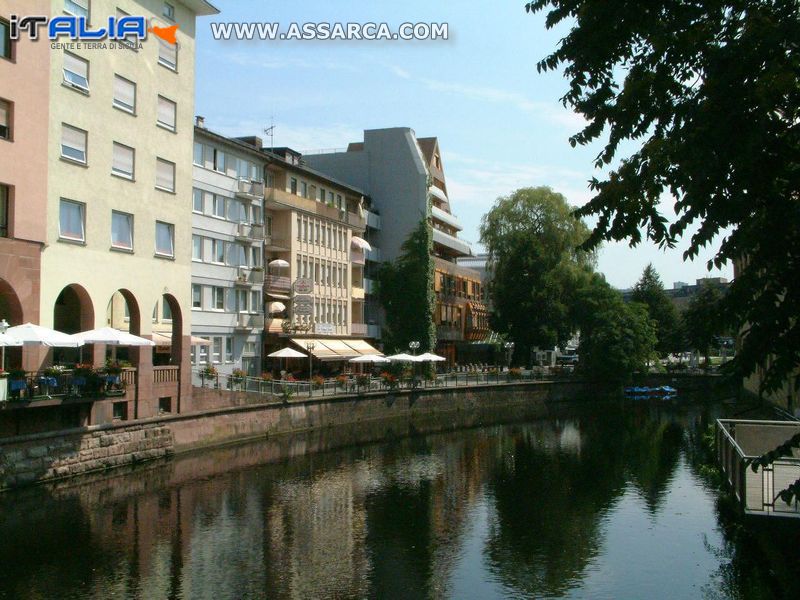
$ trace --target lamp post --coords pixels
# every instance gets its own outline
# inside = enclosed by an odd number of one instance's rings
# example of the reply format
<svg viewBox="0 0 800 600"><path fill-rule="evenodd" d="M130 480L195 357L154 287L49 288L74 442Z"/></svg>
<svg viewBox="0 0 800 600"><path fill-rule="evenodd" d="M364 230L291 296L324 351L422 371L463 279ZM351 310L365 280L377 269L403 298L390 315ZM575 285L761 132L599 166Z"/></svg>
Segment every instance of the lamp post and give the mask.
<svg viewBox="0 0 800 600"><path fill-rule="evenodd" d="M308 342L306 346L309 356L309 385L311 387L312 369L312 363L313 357L312 353L315 348L315 344L312 342ZM309 386L309 390L312 388Z"/></svg>
<svg viewBox="0 0 800 600"><path fill-rule="evenodd" d="M416 351L420 346L420 342L418 341L413 341L409 342L409 347L412 351L412 355L416 355Z"/></svg>
<svg viewBox="0 0 800 600"><path fill-rule="evenodd" d="M507 342L503 345L507 353L507 365L510 370L510 368L514 346L515 346L514 342Z"/></svg>
<svg viewBox="0 0 800 600"><path fill-rule="evenodd" d="M3 318L0 322L0 334L5 334L10 326L8 322ZM5 371L5 346L0 348L2 355L0 359L0 371Z"/></svg>

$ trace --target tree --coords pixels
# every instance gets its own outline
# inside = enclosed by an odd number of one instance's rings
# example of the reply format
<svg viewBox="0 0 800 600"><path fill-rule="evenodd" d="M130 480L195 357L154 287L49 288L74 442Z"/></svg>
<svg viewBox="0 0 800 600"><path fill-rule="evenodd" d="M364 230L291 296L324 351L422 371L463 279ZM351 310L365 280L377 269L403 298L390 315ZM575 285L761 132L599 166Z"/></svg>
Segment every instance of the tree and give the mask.
<svg viewBox="0 0 800 600"><path fill-rule="evenodd" d="M635 286L631 297L632 301L645 305L650 318L655 322L657 339L656 349L662 356L679 350L680 342L679 319L674 305L665 292L660 277L650 263L644 270L642 276Z"/></svg>
<svg viewBox="0 0 800 600"><path fill-rule="evenodd" d="M614 381L626 381L633 373L646 371L648 362L654 355L657 341L655 324L649 317L645 305L637 303L625 304L620 293L612 288L600 274L593 274L578 293L573 308L576 322L580 330L579 369L591 378Z"/></svg>
<svg viewBox="0 0 800 600"><path fill-rule="evenodd" d="M570 303L583 271L593 263L593 254L577 249L587 239L589 229L572 215L572 210L563 196L546 187L519 189L509 196L500 198L482 220L481 239L489 255L488 265L492 275L489 291L493 308L492 325L495 330L513 339L518 356L528 357L533 346L550 347L566 343L575 328L571 320Z"/></svg>
<svg viewBox="0 0 800 600"><path fill-rule="evenodd" d="M687 339L692 348L703 354L707 366L709 363L710 349L716 336L723 332L725 328L720 318L723 297L718 287L708 283L704 283L696 295L690 299L687 309L683 316Z"/></svg>
<svg viewBox="0 0 800 600"><path fill-rule="evenodd" d="M384 343L387 348L406 351L409 341L420 341L420 352L433 351L436 345L436 332L433 318L435 305L433 286L434 268L431 256L432 248L432 231L427 219L423 219L401 247L401 255L393 262L384 262L378 275L378 295L386 316L383 334Z"/></svg>
<svg viewBox="0 0 800 600"><path fill-rule="evenodd" d="M790 376L800 385L800 319L796 318L800 297L800 53L800 4L795 0L715 0L706 2L571 0L534 0L525 5L530 13L551 7L546 19L548 29L566 22L571 28L554 51L537 65L541 72L563 68L570 86L561 101L587 118L587 126L569 139L572 144L585 145L608 136L595 165L609 170L604 180L592 179L593 198L577 212L581 216L597 216L597 224L585 246L590 249L603 240L629 240L633 246L646 237L663 246L674 247L684 236L689 238L684 258L692 258L721 235L722 242L709 266L733 263L740 269L723 302L726 311L742 329L741 346L734 363L742 377L764 367L763 390L776 390ZM660 202L672 196L677 219L671 224L662 213ZM624 143L632 141L638 149L620 158Z"/></svg>

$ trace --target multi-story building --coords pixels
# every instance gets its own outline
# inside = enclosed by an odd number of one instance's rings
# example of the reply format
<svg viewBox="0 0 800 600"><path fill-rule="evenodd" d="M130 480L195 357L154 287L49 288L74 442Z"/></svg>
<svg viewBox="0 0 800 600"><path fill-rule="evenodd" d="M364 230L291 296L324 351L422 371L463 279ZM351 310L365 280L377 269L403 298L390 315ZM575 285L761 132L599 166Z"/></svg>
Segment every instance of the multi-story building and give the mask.
<svg viewBox="0 0 800 600"><path fill-rule="evenodd" d="M265 234L263 214L264 192L263 176L266 161L259 138L227 138L205 129L199 117L194 144L194 187L192 191L192 335L209 340L209 345L192 345L192 365L213 363L221 373L229 374L236 368L254 376L261 373L261 335L264 325L264 274L263 251Z"/></svg>
<svg viewBox="0 0 800 600"><path fill-rule="evenodd" d="M265 250L267 309L268 314L265 341L265 355L285 344L283 338L291 338L301 348L314 343L313 355L322 360L335 360L375 351L362 340L370 334L365 318L365 283L364 268L371 245L363 238L366 226L364 191L308 167L299 153L287 148L275 148L268 152L265 179Z"/></svg>
<svg viewBox="0 0 800 600"><path fill-rule="evenodd" d="M0 179L9 191L14 236L42 245L38 316L31 306L11 312L13 325L19 316L68 333L104 326L114 321L117 306L133 333L149 337L153 331L152 313L171 335L163 367L153 367L152 351L130 352L136 371L136 401L126 415L144 417L165 409L180 410L181 398L190 398L189 337L191 254L191 157L193 135L195 18L218 12L204 0L53 0L46 2L1 2L0 17L10 13L83 16L90 24L107 22L107 16L144 16L150 26L178 26L175 44L154 36L117 44L69 44L51 48L49 40L11 42L10 57L1 58L0 94L12 119L13 143L0 162ZM26 243L19 242L18 269L35 270ZM105 361L106 349L95 344L94 351L83 349L83 360ZM2 25L4 54L9 42ZM43 353L25 352L44 360ZM26 295L35 302L38 294L31 292ZM18 285L29 286L24 277Z"/></svg>
<svg viewBox="0 0 800 600"><path fill-rule="evenodd" d="M383 227L374 233L383 261L392 261L400 256L402 245L422 219L427 219L433 230L433 259L436 272L434 284L437 300L435 319L437 327L437 352L446 355L451 363L457 361L457 346L488 335L488 314L483 303L479 273L456 265L458 258L472 255L469 244L457 237L462 227L452 211L437 138L417 138L410 128L365 130L363 142L350 143L346 151L306 155L306 160L314 168L364 190L370 196L373 208L380 214Z"/></svg>

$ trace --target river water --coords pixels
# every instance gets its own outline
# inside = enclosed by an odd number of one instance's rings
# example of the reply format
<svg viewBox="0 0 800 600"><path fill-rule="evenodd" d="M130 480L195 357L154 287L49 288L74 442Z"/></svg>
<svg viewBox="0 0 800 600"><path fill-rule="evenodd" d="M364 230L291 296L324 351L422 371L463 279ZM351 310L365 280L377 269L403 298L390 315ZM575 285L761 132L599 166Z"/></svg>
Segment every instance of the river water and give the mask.
<svg viewBox="0 0 800 600"><path fill-rule="evenodd" d="M540 420L416 436L304 455L304 439L290 440L292 458L270 463L269 441L250 443L181 457L120 475L89 478L0 495L0 598L206 598L215 600L253 598L770 598L797 596L797 539L795 530L744 524L713 485L713 478L702 464L701 436L721 407L682 407L647 404L603 403ZM793 548L794 558L783 558L782 547Z"/></svg>

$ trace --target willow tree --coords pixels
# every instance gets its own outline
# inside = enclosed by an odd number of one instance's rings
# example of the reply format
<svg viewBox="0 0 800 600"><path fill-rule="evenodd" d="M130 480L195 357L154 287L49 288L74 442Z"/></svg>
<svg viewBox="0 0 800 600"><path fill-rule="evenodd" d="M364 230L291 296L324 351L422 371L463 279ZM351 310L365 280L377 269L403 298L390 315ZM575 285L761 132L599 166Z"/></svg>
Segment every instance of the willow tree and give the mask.
<svg viewBox="0 0 800 600"><path fill-rule="evenodd" d="M521 188L509 196L499 198L493 207L482 219L481 240L489 254L488 265L492 275L489 290L492 306L492 328L512 339L519 357L525 362L534 346L546 348L565 344L575 330L571 307L571 301L594 261L594 254L578 249L590 233L583 222L575 218L564 196L546 187Z"/></svg>

